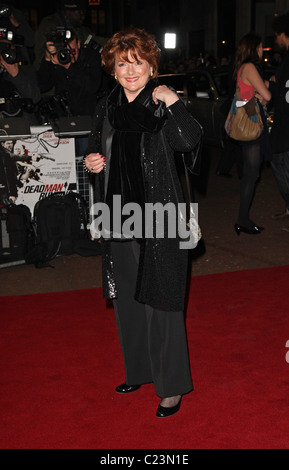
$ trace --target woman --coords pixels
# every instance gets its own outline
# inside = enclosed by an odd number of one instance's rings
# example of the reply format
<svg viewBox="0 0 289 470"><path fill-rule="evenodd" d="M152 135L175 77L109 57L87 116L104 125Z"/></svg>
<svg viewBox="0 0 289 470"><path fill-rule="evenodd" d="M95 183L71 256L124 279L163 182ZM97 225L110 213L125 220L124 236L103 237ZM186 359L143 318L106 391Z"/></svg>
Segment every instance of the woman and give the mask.
<svg viewBox="0 0 289 470"><path fill-rule="evenodd" d="M97 106L93 129L84 163L87 170L97 175L97 192L113 213L111 219L119 215L114 207L114 196L121 196L122 205L135 202L144 210L145 204L170 203L176 204L183 200L174 162L174 151L187 152L193 150L201 137L200 128L175 92L163 85L158 87L156 80L160 51L153 37L143 30L132 27L127 30L116 33L105 46L102 55L102 61L107 72L115 77L117 84L108 97L101 100ZM139 237L125 238L113 233L112 238L103 240L103 289L105 297L113 299L118 330L124 360L126 381L117 387L116 392L125 394L136 391L142 384L153 382L157 394L161 399L157 412L157 417L169 417L180 409L182 395L191 391L192 387L183 312L187 267L187 250L180 249L178 238L167 238L145 237L142 230Z"/></svg>
<svg viewBox="0 0 289 470"><path fill-rule="evenodd" d="M260 73L260 65L263 53L263 48L261 38L253 33L248 33L240 40L235 59L235 66L234 75L239 86L241 100L248 101L255 95L259 101L259 106L264 125L264 130L258 139L250 142L239 142L242 148L243 170L240 193L240 202L238 218L234 228L238 236L242 232L249 234L260 234L263 229L250 219L249 212L255 189L257 178L258 180L261 164L263 159L269 159L270 154L269 149L268 133L266 127L264 113L262 105L266 105L271 98L271 94L264 82Z"/></svg>

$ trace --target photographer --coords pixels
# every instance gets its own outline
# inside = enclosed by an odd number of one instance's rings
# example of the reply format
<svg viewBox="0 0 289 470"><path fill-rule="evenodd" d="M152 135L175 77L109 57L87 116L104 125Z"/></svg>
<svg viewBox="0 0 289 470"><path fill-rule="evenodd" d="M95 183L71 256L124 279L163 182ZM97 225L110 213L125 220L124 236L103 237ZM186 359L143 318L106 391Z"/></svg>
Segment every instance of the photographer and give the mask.
<svg viewBox="0 0 289 470"><path fill-rule="evenodd" d="M43 18L39 25L39 26L35 33L35 49L34 47L35 59L34 66L39 69L41 61L45 54L45 43L47 39L47 35L51 31L55 30L58 27L63 27L64 29L73 31L77 36L80 42L81 46L83 46L88 37L92 35L92 38L100 47L104 45L105 39L97 36L92 32L90 28L84 25L86 16L87 6L87 0L60 0L59 9L54 13Z"/></svg>
<svg viewBox="0 0 289 470"><path fill-rule="evenodd" d="M48 36L46 43L45 57L42 60L38 73L38 81L41 93L46 92L54 88L54 95L62 97L67 103L67 109L63 109L63 115L71 114L75 116L84 115L93 115L102 80L102 72L100 56L98 52L90 48L80 47L80 41L73 32L59 28L56 32L51 32ZM71 35L70 39L66 39L67 35Z"/></svg>
<svg viewBox="0 0 289 470"><path fill-rule="evenodd" d="M3 2L0 0L0 28L5 28L13 33L14 37L18 37L22 40L21 46L19 49L20 60L29 63L33 63L34 53L34 33L31 27L27 21L24 14L19 10L9 3Z"/></svg>
<svg viewBox="0 0 289 470"><path fill-rule="evenodd" d="M4 117L27 116L31 124L36 124L36 119L33 113L34 106L39 102L41 97L38 85L36 72L32 64L21 65L14 42L6 38L0 40L0 96L2 103L0 108L0 112Z"/></svg>

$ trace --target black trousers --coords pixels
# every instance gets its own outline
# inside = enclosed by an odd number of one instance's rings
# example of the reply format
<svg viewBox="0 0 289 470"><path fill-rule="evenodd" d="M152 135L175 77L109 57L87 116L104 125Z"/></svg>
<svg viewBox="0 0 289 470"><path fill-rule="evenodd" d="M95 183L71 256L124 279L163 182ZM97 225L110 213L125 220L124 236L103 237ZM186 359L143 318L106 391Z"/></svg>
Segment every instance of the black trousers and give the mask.
<svg viewBox="0 0 289 470"><path fill-rule="evenodd" d="M157 310L147 305L137 302L134 298L138 268L139 252L139 244L135 241L126 241L124 242L112 242L112 254L114 263L115 277L118 293L118 297L114 302L114 306L119 337L124 360L126 384L132 385L153 382L158 397L167 397L185 394L193 389L190 368L184 317L183 312L172 312Z"/></svg>

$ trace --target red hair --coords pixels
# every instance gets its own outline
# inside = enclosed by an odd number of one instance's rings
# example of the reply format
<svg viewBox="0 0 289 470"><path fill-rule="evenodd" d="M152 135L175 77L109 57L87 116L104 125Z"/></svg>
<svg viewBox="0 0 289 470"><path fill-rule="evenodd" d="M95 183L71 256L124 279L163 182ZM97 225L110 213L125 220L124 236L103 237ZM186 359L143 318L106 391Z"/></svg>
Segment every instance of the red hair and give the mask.
<svg viewBox="0 0 289 470"><path fill-rule="evenodd" d="M147 61L152 66L153 72L152 78L157 77L158 71L158 66L161 54L161 52L156 42L154 37L143 29L140 29L132 26L127 29L116 33L109 40L104 47L102 54L102 61L107 74L114 75L115 71L115 60L116 54L119 54L122 60L129 62L128 57L129 51L135 60L139 58Z"/></svg>

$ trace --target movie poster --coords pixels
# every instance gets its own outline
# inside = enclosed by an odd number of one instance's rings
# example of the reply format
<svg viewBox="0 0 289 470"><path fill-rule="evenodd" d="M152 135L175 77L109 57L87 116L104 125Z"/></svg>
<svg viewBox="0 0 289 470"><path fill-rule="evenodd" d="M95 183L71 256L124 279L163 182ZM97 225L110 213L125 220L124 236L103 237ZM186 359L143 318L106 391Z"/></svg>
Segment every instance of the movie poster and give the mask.
<svg viewBox="0 0 289 470"><path fill-rule="evenodd" d="M10 152L11 157L16 162L17 174L17 194L16 204L23 204L29 207L32 215L36 202L54 193L65 193L76 189L75 143L74 138L62 138L56 137L51 129L47 127L46 129L42 127L36 128L32 128L32 137L21 140L7 140L0 143Z"/></svg>

